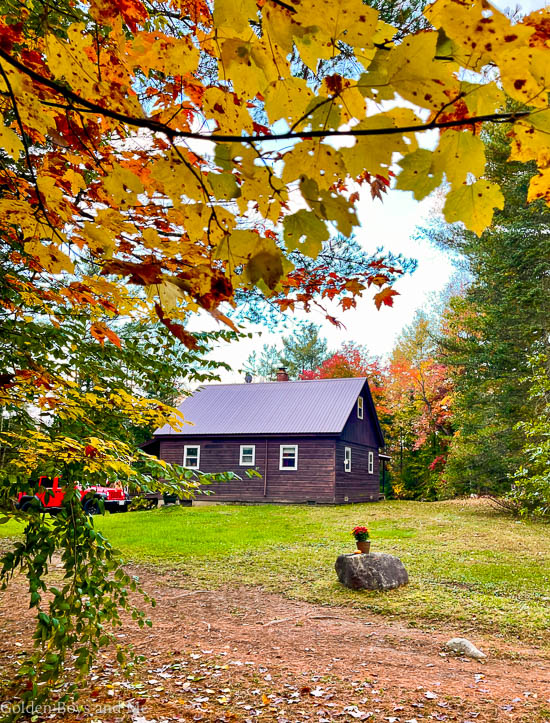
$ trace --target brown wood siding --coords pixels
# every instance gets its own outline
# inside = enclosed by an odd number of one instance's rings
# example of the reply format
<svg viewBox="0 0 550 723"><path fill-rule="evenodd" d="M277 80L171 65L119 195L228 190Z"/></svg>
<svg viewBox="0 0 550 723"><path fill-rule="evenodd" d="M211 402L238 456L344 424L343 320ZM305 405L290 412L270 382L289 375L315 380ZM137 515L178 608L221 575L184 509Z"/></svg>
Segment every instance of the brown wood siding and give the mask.
<svg viewBox="0 0 550 723"><path fill-rule="evenodd" d="M373 446L369 447L340 439L336 444L336 487L335 502L339 503L350 502L359 502L378 501L380 488L379 481L379 465L378 448ZM344 468L345 447L351 447L351 472L346 472ZM373 475L368 474L368 451L373 451L374 458Z"/></svg>
<svg viewBox="0 0 550 723"><path fill-rule="evenodd" d="M364 418L360 420L357 416L357 405L356 403L345 425L341 435L341 439L350 442L378 448L378 441L370 411L364 394Z"/></svg>
<svg viewBox="0 0 550 723"><path fill-rule="evenodd" d="M378 449L382 440L380 438L377 429L377 423L375 417L376 413L373 406L367 384L365 384L360 395L357 396L363 396L363 419L359 419L357 415L357 400L355 403L341 434L341 438L346 441L364 445Z"/></svg>
<svg viewBox="0 0 550 723"><path fill-rule="evenodd" d="M266 465L266 438L217 439L213 438L179 437L173 440L161 440L160 445L160 457L166 461L182 464L185 445L200 445L200 470L205 473L233 471L243 479L222 483L216 483L204 488L216 492L213 496L202 498L214 501L285 502L335 502L335 470L334 466L335 440L331 438L311 437L275 437L267 439L267 483L264 488ZM247 467L239 465L240 445L256 445L255 467L261 477L245 477ZM279 470L280 445L298 445L298 470Z"/></svg>

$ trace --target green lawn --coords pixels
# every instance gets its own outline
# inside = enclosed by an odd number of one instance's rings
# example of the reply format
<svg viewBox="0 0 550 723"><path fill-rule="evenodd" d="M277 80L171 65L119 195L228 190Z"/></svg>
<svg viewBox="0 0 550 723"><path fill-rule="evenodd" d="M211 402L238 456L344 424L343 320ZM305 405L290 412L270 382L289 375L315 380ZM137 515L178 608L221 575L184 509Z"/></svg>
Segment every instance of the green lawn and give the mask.
<svg viewBox="0 0 550 723"><path fill-rule="evenodd" d="M393 501L374 504L336 507L296 506L216 506L185 508L175 507L95 518L97 525L129 561L152 563L164 569L174 567L190 586L214 586L226 583L259 585L292 597L320 603L364 608L396 617L411 625L424 625L443 620L450 633L459 634L473 627L550 645L550 529L544 525L514 521L483 503L459 502L421 503ZM354 549L350 529L357 524L369 524L374 550L399 555L410 573L410 586L386 593L352 592L339 585L333 568L336 555ZM17 527L11 523L0 526L0 536L17 536Z"/></svg>

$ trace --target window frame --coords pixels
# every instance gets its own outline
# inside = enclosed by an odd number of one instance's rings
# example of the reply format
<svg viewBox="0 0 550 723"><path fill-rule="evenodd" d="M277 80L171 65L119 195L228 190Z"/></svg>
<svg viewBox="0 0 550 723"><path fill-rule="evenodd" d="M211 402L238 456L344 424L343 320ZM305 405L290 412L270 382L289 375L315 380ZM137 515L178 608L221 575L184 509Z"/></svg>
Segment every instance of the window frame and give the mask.
<svg viewBox="0 0 550 723"><path fill-rule="evenodd" d="M368 474L370 475L374 474L374 452L369 450L368 455Z"/></svg>
<svg viewBox="0 0 550 723"><path fill-rule="evenodd" d="M298 468L298 445L286 444L280 444L279 467L279 471L296 471ZM294 449L294 466L283 466L283 449Z"/></svg>
<svg viewBox="0 0 550 723"><path fill-rule="evenodd" d="M196 444L191 445L184 445L183 460L183 468L197 470L200 468L200 458L201 452L200 445ZM189 449L197 449L196 459L197 458L196 466L186 464L187 460L188 452Z"/></svg>
<svg viewBox="0 0 550 723"><path fill-rule="evenodd" d="M239 462L239 466L255 466L255 449L256 445L248 444L240 445ZM243 459L244 455L243 450L246 449L252 449L252 461L248 462Z"/></svg>
<svg viewBox="0 0 550 723"><path fill-rule="evenodd" d="M352 470L352 448L347 446L344 449L344 471L349 474Z"/></svg>
<svg viewBox="0 0 550 723"><path fill-rule="evenodd" d="M363 418L364 420L364 400L363 396L359 396L357 399L357 418L362 420Z"/></svg>

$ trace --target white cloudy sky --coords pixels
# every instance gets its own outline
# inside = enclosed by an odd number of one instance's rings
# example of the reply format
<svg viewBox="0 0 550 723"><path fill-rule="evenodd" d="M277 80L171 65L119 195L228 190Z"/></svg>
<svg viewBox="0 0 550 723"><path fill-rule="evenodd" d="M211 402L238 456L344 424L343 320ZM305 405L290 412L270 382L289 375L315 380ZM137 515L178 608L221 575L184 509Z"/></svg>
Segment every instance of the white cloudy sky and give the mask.
<svg viewBox="0 0 550 723"><path fill-rule="evenodd" d="M337 315L346 327L339 330L325 320L322 313L312 313L307 318L321 325L331 348L337 348L342 342L351 341L366 345L371 352L378 355L388 355L403 328L410 324L417 309L426 308L447 285L455 268L449 255L433 247L428 240L418 237L418 229L426 225L437 212L438 204L436 199L428 198L421 202L415 201L411 193L393 190L384 197L383 203L371 200L369 192L363 193L358 205L360 224L355 235L367 249L373 250L381 246L393 252L416 258L418 263L416 271L399 280L394 287L400 295L394 298L394 306L376 310L370 293L358 301L357 308ZM266 343L278 343L281 334L268 332L260 327L249 327L248 331L256 332L254 338L224 346L215 350L213 356L231 363L233 372L221 374L224 383L244 381L240 369L251 352ZM499 0L493 3L502 11L519 9L525 14L549 4L543 0L524 0L516 4ZM203 318L193 328L216 328L213 322Z"/></svg>

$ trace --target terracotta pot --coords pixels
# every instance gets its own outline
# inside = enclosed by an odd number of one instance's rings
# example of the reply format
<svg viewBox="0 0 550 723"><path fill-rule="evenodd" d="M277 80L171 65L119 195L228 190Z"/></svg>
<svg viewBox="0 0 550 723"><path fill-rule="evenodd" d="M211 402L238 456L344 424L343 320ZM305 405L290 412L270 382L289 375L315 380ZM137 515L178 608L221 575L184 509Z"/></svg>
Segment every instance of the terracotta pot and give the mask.
<svg viewBox="0 0 550 723"><path fill-rule="evenodd" d="M356 541L356 545L358 549L361 553L368 554L370 551L370 540L367 540L363 541Z"/></svg>

